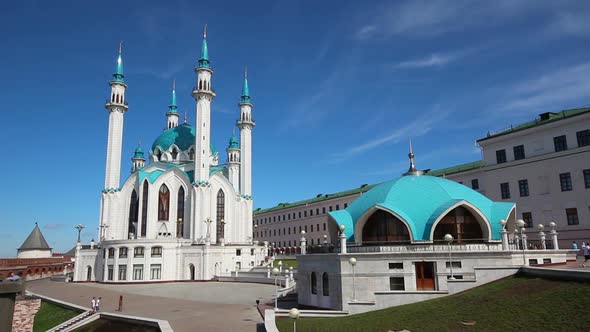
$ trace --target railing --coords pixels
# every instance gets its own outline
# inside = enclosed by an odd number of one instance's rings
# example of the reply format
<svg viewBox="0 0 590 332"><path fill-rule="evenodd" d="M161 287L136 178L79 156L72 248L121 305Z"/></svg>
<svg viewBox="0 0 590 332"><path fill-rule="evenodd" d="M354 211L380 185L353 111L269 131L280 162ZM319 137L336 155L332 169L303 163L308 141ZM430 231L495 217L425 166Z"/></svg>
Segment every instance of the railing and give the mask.
<svg viewBox="0 0 590 332"><path fill-rule="evenodd" d="M438 244L422 244L400 245L365 246L351 246L347 247L347 253L364 253L387 252L397 253L414 252L447 252L449 249L448 244ZM501 243L467 243L463 244L451 244L451 249L453 252L498 251L503 249Z"/></svg>

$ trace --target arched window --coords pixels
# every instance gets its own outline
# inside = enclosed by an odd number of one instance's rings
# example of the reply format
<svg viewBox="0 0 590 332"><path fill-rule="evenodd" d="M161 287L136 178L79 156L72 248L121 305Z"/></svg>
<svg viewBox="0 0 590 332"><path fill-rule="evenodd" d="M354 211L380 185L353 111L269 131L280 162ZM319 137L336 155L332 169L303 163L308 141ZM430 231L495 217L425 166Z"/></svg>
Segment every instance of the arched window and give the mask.
<svg viewBox="0 0 590 332"><path fill-rule="evenodd" d="M129 214L128 227L128 234L130 238L136 236L136 230L138 219L139 199L136 190L134 189L131 195L130 204Z"/></svg>
<svg viewBox="0 0 590 332"><path fill-rule="evenodd" d="M402 221L390 213L382 210L376 210L369 218L363 228L362 235L362 240L363 244L372 245L376 245L386 243L407 243L411 241L408 229Z"/></svg>
<svg viewBox="0 0 590 332"><path fill-rule="evenodd" d="M144 180L142 199L142 211L141 232L141 237L145 237L147 233L147 226L148 196L148 184L147 179L145 182Z"/></svg>
<svg viewBox="0 0 590 332"><path fill-rule="evenodd" d="M177 227L176 234L177 238L183 238L183 233L185 219L184 218L184 210L185 192L183 187L181 186L179 190L178 189L177 204Z"/></svg>
<svg viewBox="0 0 590 332"><path fill-rule="evenodd" d="M475 216L467 209L461 206L460 206L447 213L437 224L434 232L433 239L435 241L443 239L445 234L451 234L457 243L461 243L465 240L471 240L468 242L483 241L483 234L482 229Z"/></svg>
<svg viewBox="0 0 590 332"><path fill-rule="evenodd" d="M191 148L189 151L189 160L194 160L195 154L194 149Z"/></svg>
<svg viewBox="0 0 590 332"><path fill-rule="evenodd" d="M225 195L222 189L219 189L218 193L217 194L216 215L217 227L217 241L219 244L220 240L220 239L224 238L224 230L225 226L224 222L225 212Z"/></svg>
<svg viewBox="0 0 590 332"><path fill-rule="evenodd" d="M325 271L322 275L322 292L323 296L329 296L329 280L328 275Z"/></svg>
<svg viewBox="0 0 590 332"><path fill-rule="evenodd" d="M313 294L317 294L317 278L315 272L312 272L311 275L310 279L311 285L311 293Z"/></svg>
<svg viewBox="0 0 590 332"><path fill-rule="evenodd" d="M178 150L177 152L176 148L174 148L171 153L172 159L175 160L176 160L178 155Z"/></svg>
<svg viewBox="0 0 590 332"><path fill-rule="evenodd" d="M87 266L87 276L86 280L88 281L92 281L92 268L91 266Z"/></svg>
<svg viewBox="0 0 590 332"><path fill-rule="evenodd" d="M201 90L202 88L202 81L200 80L198 85L198 89Z"/></svg>
<svg viewBox="0 0 590 332"><path fill-rule="evenodd" d="M159 191L158 208L158 220L161 221L168 221L169 219L170 194L169 191L168 187L164 184L160 187Z"/></svg>

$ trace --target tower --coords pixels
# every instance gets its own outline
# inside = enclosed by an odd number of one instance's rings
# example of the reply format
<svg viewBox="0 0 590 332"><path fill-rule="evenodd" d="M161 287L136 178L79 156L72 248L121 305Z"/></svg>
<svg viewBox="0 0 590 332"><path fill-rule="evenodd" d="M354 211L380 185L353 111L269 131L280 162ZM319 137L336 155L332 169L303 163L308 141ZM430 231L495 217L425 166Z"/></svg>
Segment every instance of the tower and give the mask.
<svg viewBox="0 0 590 332"><path fill-rule="evenodd" d="M255 124L251 117L252 105L250 97L247 76L247 67L244 72L244 78L242 90L241 100L239 104L240 110L240 118L236 123L240 131L240 148L241 152L240 183L240 192L244 198L251 198L252 192L252 161L251 132Z"/></svg>
<svg viewBox="0 0 590 332"><path fill-rule="evenodd" d="M170 105L168 106L169 110L166 114L167 118L167 129L173 128L178 126L179 116L177 109L175 85L175 81L174 79L173 84L173 85Z"/></svg>
<svg viewBox="0 0 590 332"><path fill-rule="evenodd" d="M125 97L125 93L127 86L124 81L122 55L122 42L119 47L116 70L109 84L111 88L111 93L109 101L105 104L105 108L109 111L108 140L107 145L105 181L104 186L104 191L116 191L119 189L120 181L121 152L122 146L122 139L124 119L124 113L129 109Z"/></svg>
<svg viewBox="0 0 590 332"><path fill-rule="evenodd" d="M134 155L132 159L132 168L131 173L135 173L138 169L143 168L145 164L145 158L144 153L139 143L138 146L135 150Z"/></svg>
<svg viewBox="0 0 590 332"><path fill-rule="evenodd" d="M195 183L199 185L203 184L205 185L209 183L209 164L210 142L210 124L211 102L215 96L211 86L211 77L213 72L210 67L207 44L207 27L205 24L201 52L197 67L195 69L197 76L197 84L192 94L196 101L196 115L195 156L194 179Z"/></svg>
<svg viewBox="0 0 590 332"><path fill-rule="evenodd" d="M233 185L236 192L239 192L239 181L240 159L240 146L237 137L235 136L235 132L232 132L232 135L229 140L229 144L226 150L227 152L228 176L230 183Z"/></svg>

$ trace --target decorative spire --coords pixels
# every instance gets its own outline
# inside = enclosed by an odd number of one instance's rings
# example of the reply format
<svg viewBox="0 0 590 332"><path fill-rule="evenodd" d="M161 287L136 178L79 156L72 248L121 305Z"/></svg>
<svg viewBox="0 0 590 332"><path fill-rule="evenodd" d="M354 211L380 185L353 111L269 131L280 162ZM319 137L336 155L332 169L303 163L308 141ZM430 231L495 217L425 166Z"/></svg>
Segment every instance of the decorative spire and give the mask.
<svg viewBox="0 0 590 332"><path fill-rule="evenodd" d="M176 113L177 111L176 92L176 87L175 80L173 80L173 85L171 99L171 103L169 106L169 112L173 112Z"/></svg>
<svg viewBox="0 0 590 332"><path fill-rule="evenodd" d="M251 101L249 93L249 89L247 77L247 65L244 70L244 78L242 90L241 101L243 103L250 103Z"/></svg>
<svg viewBox="0 0 590 332"><path fill-rule="evenodd" d="M184 124L188 124L188 118L186 110L184 113Z"/></svg>
<svg viewBox="0 0 590 332"><path fill-rule="evenodd" d="M232 130L232 135L229 140L229 143L228 148L237 149L241 148L240 147L239 142L236 136L235 135L235 126Z"/></svg>
<svg viewBox="0 0 590 332"><path fill-rule="evenodd" d="M207 24L205 24L204 29L202 45L201 51L200 58L198 61L198 67L201 68L209 68L209 60L207 42Z"/></svg>
<svg viewBox="0 0 590 332"><path fill-rule="evenodd" d="M116 71L113 75L114 79L114 81L120 82L124 82L123 66L122 57L122 42L124 41L121 41L119 46L117 62Z"/></svg>
<svg viewBox="0 0 590 332"><path fill-rule="evenodd" d="M424 173L421 171L417 170L415 166L414 160L415 154L414 156L411 138L409 138L409 151L408 155L410 162L410 166L408 172L407 172L402 175L421 175Z"/></svg>

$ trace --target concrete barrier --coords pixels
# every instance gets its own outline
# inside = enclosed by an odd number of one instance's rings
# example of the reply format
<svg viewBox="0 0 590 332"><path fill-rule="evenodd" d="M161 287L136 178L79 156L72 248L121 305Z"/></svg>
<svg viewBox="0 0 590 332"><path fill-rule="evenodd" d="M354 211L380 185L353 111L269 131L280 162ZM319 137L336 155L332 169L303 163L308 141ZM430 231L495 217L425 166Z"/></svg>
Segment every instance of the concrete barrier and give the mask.
<svg viewBox="0 0 590 332"><path fill-rule="evenodd" d="M557 269L538 267L522 267L518 273L520 275L542 278L547 279L560 280L571 281L590 282L590 271L586 271L567 269Z"/></svg>

